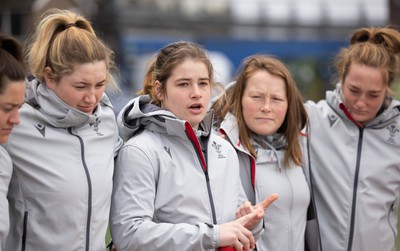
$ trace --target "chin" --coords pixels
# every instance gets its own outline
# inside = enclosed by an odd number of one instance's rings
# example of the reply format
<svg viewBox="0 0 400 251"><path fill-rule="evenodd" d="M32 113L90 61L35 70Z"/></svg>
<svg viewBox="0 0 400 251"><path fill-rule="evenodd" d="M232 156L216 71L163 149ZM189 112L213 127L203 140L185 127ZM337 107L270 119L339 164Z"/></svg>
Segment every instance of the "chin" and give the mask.
<svg viewBox="0 0 400 251"><path fill-rule="evenodd" d="M1 137L0 135L0 144L4 144L7 143L8 139L8 136L5 136Z"/></svg>

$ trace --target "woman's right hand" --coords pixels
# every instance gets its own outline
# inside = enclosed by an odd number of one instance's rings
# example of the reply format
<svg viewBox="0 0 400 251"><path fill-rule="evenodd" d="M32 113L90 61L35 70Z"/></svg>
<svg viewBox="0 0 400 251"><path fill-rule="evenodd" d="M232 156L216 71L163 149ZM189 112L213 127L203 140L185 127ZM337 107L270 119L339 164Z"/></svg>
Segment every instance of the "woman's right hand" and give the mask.
<svg viewBox="0 0 400 251"><path fill-rule="evenodd" d="M255 245L255 240L252 232L245 227L248 223L253 221L258 218L260 213L264 213L262 209L256 210L249 214L245 215L234 221L229 222L219 225L220 243L220 247L234 247L236 251L248 251L254 249Z"/></svg>

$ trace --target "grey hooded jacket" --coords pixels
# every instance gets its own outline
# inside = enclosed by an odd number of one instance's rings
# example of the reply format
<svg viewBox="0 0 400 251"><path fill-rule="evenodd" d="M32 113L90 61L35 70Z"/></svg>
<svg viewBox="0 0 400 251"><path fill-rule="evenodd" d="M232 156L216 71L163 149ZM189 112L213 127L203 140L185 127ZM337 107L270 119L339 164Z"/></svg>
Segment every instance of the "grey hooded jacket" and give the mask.
<svg viewBox="0 0 400 251"><path fill-rule="evenodd" d="M27 87L26 102L20 110L20 125L14 129L9 139L7 147L14 164L14 170L9 191L11 224L10 233L6 243L6 250L49 251L90 251L105 251L105 238L108 220L112 189L112 179L114 167L114 157L123 143L119 137L114 113L106 94L102 98L93 115L87 115L67 105L52 91L37 80L33 80Z"/></svg>
<svg viewBox="0 0 400 251"><path fill-rule="evenodd" d="M12 172L12 164L11 159L8 153L4 148L4 147L0 145L0 251L4 250L6 238L8 234L10 225L9 218L9 209L7 196L9 184L11 178Z"/></svg>
<svg viewBox="0 0 400 251"><path fill-rule="evenodd" d="M123 146L117 159L114 180L114 186L111 211L110 226L112 237L118 251L133 250L191 250L195 251L212 250L219 246L219 224L235 220L235 211L246 199L239 177L239 169L237 156L235 151L229 143L218 136L211 133L212 114L208 114L200 125L197 133L188 122L179 119L169 112L149 103L150 97L145 95L134 99L124 107L118 116L118 122L123 139L129 139ZM259 224L254 233L256 239L260 236L263 224Z"/></svg>
<svg viewBox="0 0 400 251"><path fill-rule="evenodd" d="M308 137L305 148L310 150L305 156L307 173L311 170L313 189L320 227L322 251L390 251L395 249L397 230L397 214L399 202L400 180L400 102L394 99L388 99L386 106L375 119L363 126L355 123L342 102L340 83L336 90L327 92L326 99L316 103L310 101L305 104L310 118L310 125L307 131Z"/></svg>
<svg viewBox="0 0 400 251"><path fill-rule="evenodd" d="M257 251L299 251L304 250L305 242L306 213L310 200L310 192L302 168L294 165L287 166L283 166L285 141L282 135L276 134L270 137L270 140L264 139L262 144L267 144L268 147L262 147L253 138L262 136L253 136L252 143L257 151L257 159L255 159L245 147L240 143L238 126L236 121L236 117L231 113L227 113L219 129L222 134L226 135L226 139L236 148L239 158L241 178L244 189L248 198L253 204L258 203L263 200L272 193L279 193L279 199L272 204L268 209L264 217L265 226L263 235L257 242Z"/></svg>

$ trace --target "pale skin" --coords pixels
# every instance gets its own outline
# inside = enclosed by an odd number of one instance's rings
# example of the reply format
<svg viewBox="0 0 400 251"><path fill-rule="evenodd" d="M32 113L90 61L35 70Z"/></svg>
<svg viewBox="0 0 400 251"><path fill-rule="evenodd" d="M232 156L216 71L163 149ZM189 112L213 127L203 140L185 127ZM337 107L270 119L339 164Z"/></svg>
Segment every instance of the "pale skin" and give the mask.
<svg viewBox="0 0 400 251"><path fill-rule="evenodd" d="M251 75L247 80L245 89L242 98L242 110L245 123L252 132L259 135L272 135L278 131L285 119L288 107L288 104L286 90L286 85L283 79L277 76L271 74L267 71L263 70L258 70Z"/></svg>
<svg viewBox="0 0 400 251"><path fill-rule="evenodd" d="M171 75L166 82L167 89L166 93L161 93L161 83L158 81L155 82L155 86L157 97L161 102L163 108L175 114L180 119L188 121L193 128L197 129L200 123L203 119L207 111L208 103L211 96L211 86L208 69L204 63L198 60L187 58L172 71Z"/></svg>
<svg viewBox="0 0 400 251"><path fill-rule="evenodd" d="M253 207L250 202L246 202L236 210L236 216L237 220L226 223L220 225L220 246L223 247L229 246L234 247L236 251L251 250L255 248L255 240L252 234L249 229L253 228L263 219L265 211L271 204L279 198L278 194L275 193L268 196L265 200L258 204Z"/></svg>
<svg viewBox="0 0 400 251"><path fill-rule="evenodd" d="M386 97L387 89L387 85L384 81L383 74L381 69L364 65L362 64L354 63L349 67L349 71L342 84L343 101L351 116L358 122L363 125L374 119L382 106Z"/></svg>
<svg viewBox="0 0 400 251"><path fill-rule="evenodd" d="M88 63L75 66L74 70L71 74L61 77L59 81L57 81L50 77L52 70L49 66L45 68L45 82L48 88L54 91L60 99L70 106L84 113L91 115L96 108L102 97L106 89L107 74L107 70L105 61L96 61L94 62Z"/></svg>
<svg viewBox="0 0 400 251"><path fill-rule="evenodd" d="M25 90L25 81L23 80L21 81L9 81L5 85L5 87L2 94L0 94L0 144L6 143L11 132L14 126L18 125L20 122L19 113L19 109L24 102Z"/></svg>
<svg viewBox="0 0 400 251"><path fill-rule="evenodd" d="M166 92L162 93L161 82L155 81L154 86L157 97L161 102L163 108L173 113L180 119L188 121L194 129L198 129L200 122L204 119L211 96L211 84L208 69L204 63L195 59L187 58L172 71L170 76L166 82ZM255 248L255 240L250 230L258 224L263 219L264 213L268 206L278 198L278 194L272 194L262 202L255 206L250 206L246 203L238 209L237 216L237 220L229 222L219 225L219 235L220 247L234 247L236 251L249 250Z"/></svg>

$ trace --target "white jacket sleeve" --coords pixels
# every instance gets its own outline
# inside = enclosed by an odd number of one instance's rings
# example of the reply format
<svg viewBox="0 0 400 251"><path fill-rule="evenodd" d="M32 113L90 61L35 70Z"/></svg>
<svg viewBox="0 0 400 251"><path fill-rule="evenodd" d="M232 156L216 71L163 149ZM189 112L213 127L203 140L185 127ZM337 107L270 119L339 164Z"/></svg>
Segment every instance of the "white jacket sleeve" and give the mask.
<svg viewBox="0 0 400 251"><path fill-rule="evenodd" d="M112 198L110 221L110 230L113 241L118 251L131 250L204 250L216 248L219 243L219 230L218 226L210 226L204 223L200 223L193 225L183 223L179 224L163 223L158 223L154 216L154 202L157 195L156 186L156 180L157 160L150 158L140 148L127 144L121 148L116 161L116 167L114 175L114 188Z"/></svg>

